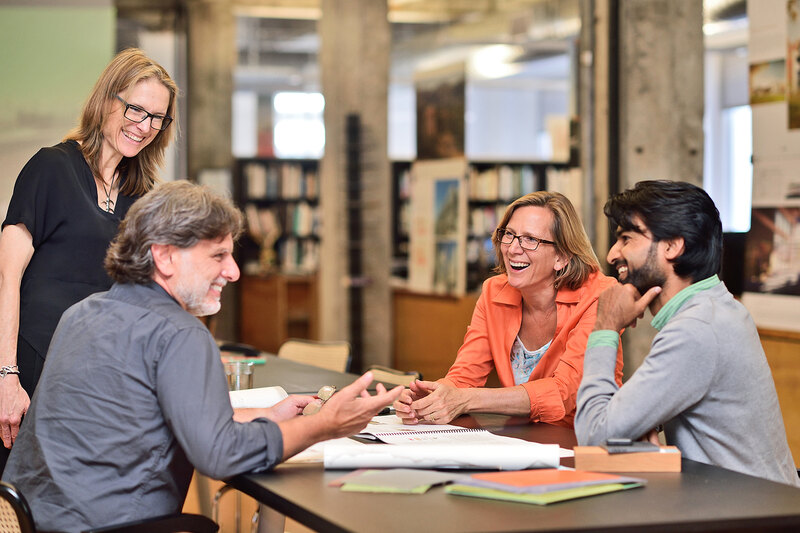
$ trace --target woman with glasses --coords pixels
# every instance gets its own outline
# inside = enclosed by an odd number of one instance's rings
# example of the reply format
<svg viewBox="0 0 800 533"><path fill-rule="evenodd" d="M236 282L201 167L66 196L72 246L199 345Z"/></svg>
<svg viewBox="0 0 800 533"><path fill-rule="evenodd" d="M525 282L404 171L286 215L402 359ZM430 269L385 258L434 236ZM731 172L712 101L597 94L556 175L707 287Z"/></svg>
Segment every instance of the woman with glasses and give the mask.
<svg viewBox="0 0 800 533"><path fill-rule="evenodd" d="M177 87L165 69L137 49L128 49L118 54L103 71L84 105L78 125L57 145L42 149L29 160L18 176L0 236L0 435L4 446L0 448L0 469L17 434L21 416L25 413L42 369L51 337L64 310L92 293L109 289L111 282L103 268L104 256L121 220L135 200L154 187L167 147L173 136L171 125L176 115Z"/></svg>
<svg viewBox="0 0 800 533"><path fill-rule="evenodd" d="M497 275L485 280L463 343L452 366L445 377L435 382L415 381L394 404L397 415L407 424L425 423L446 424L463 413L485 412L528 417L531 422L545 422L572 427L576 405L576 395L582 376L583 358L588 336L594 325L599 293L617 281L600 273L598 261L574 207L566 197L559 193L540 191L519 198L508 207L492 239L497 259ZM483 387L492 369L496 370L502 388ZM620 348L616 366L616 381L621 385L622 353Z"/></svg>

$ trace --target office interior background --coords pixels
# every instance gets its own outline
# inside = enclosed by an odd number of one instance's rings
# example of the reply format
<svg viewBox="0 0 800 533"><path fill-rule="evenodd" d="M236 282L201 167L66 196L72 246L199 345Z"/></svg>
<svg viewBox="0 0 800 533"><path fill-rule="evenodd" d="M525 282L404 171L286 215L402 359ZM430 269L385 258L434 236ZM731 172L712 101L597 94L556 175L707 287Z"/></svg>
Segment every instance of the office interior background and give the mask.
<svg viewBox="0 0 800 533"><path fill-rule="evenodd" d="M492 254L485 243L500 211L517 194L534 187L561 190L577 205L601 263L611 238L601 207L609 195L644 179L676 179L704 186L720 209L727 238L723 278L754 314L776 382L793 453L800 458L800 318L797 305L800 238L796 171L800 147L793 103L798 81L798 4L791 0L387 0L7 0L0 3L0 102L0 212L5 213L18 172L39 147L57 143L71 127L97 75L117 50L136 45L164 65L180 85L180 132L170 150L162 178L199 180L232 195L248 215L248 231L238 250L244 277L225 292L223 309L212 325L219 338L247 343L272 353L288 337L349 341L353 348L353 372L375 363L419 372L431 380L444 376L461 342L482 280L492 272ZM425 223L419 183L437 165L459 174L458 241L445 273L420 265L418 223ZM639 365L654 332L643 325L625 334L626 376Z"/></svg>

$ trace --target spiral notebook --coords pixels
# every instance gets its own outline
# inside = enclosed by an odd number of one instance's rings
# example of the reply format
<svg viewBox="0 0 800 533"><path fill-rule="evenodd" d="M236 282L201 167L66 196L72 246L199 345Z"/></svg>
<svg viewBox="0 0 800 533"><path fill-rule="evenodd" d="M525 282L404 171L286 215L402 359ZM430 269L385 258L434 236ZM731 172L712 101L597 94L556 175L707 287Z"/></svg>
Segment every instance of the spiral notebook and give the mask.
<svg viewBox="0 0 800 533"><path fill-rule="evenodd" d="M428 424L406 425L395 415L375 416L368 426L360 433L354 436L361 439L380 441L389 444L400 444L420 442L434 442L438 441L451 442L457 441L462 442L479 442L489 440L495 440L496 436L483 429L471 429L447 424L441 425Z"/></svg>

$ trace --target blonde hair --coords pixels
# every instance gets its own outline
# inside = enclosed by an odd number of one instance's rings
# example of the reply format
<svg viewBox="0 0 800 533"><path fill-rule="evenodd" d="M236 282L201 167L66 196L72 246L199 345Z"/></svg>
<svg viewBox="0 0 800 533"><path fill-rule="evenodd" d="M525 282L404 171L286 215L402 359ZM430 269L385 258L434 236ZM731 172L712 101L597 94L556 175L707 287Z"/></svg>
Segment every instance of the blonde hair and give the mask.
<svg viewBox="0 0 800 533"><path fill-rule="evenodd" d="M102 129L111 102L120 93L144 80L155 79L162 83L171 94L167 114L174 119L165 130L158 132L152 142L142 149L138 155L132 158L123 157L117 168L126 177L120 192L127 195L141 195L152 189L157 180L157 171L164 161L164 153L176 131L178 119L177 102L178 88L165 69L136 48L129 48L117 54L106 67L95 84L84 106L80 116L79 125L69 132L64 140L74 140L79 142L81 150L93 174L97 177L102 177L99 162L104 139Z"/></svg>
<svg viewBox="0 0 800 533"><path fill-rule="evenodd" d="M492 238L497 260L496 272L505 274L506 270L501 249L500 237L514 212L521 207L528 206L544 207L550 210L553 215L553 225L551 229L556 252L569 258L567 265L556 273L554 285L556 289L564 286L571 289L576 289L584 283L590 274L599 270L599 263L583 226L572 203L563 195L557 192L537 191L519 198L509 205Z"/></svg>

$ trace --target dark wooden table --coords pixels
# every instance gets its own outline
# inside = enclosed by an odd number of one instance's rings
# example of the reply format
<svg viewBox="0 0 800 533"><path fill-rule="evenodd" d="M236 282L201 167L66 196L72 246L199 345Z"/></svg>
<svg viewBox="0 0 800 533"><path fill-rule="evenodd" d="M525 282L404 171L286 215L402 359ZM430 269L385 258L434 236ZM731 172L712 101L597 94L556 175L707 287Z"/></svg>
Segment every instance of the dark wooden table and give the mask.
<svg viewBox="0 0 800 533"><path fill-rule="evenodd" d="M281 386L290 394L315 394L322 385L332 385L340 389L351 383L360 376L356 374L338 372L293 361L267 354L263 356L265 360L265 364L258 364L254 365L253 387ZM374 382L372 387L374 391Z"/></svg>
<svg viewBox="0 0 800 533"><path fill-rule="evenodd" d="M324 470L321 464L285 464L266 474L245 474L228 482L268 506L317 531L390 532L426 531L447 532L497 531L718 531L800 531L800 489L795 488L684 459L682 473L633 474L647 479L647 485L643 488L543 506L471 498L446 494L440 486L421 495L352 493L329 487L327 483L344 475L346 471ZM494 415L473 415L459 418L455 423L467 427L481 427L499 434L570 448L576 444L573 430L545 424L529 424L523 419ZM263 365L262 370L270 370L272 381L256 382L256 386L279 383L288 389L314 390L323 382L313 381L318 378L332 379L330 374L318 374L305 366L285 365ZM302 371L291 380L287 374ZM348 383L353 376L345 376Z"/></svg>

